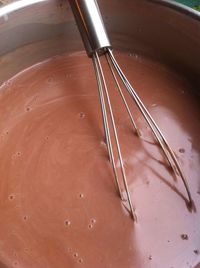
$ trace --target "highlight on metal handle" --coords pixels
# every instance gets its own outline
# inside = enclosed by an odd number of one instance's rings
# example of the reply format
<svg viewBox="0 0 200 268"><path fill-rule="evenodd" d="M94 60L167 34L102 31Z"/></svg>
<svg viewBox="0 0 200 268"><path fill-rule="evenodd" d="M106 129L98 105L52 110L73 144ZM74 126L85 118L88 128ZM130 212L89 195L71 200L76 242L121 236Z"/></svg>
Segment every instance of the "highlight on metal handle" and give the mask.
<svg viewBox="0 0 200 268"><path fill-rule="evenodd" d="M111 48L111 45L106 31L100 11L96 0L69 0L69 1L81 35L85 46L86 51L89 57L91 57L96 51L99 55L100 54L104 53L104 49L107 48Z"/></svg>

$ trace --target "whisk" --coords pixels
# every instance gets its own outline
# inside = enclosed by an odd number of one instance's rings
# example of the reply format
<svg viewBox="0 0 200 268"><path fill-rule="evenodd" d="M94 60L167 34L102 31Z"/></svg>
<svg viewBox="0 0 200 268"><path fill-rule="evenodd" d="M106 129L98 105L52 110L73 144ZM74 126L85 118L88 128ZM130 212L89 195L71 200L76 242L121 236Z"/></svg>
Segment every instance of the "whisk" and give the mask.
<svg viewBox="0 0 200 268"><path fill-rule="evenodd" d="M180 165L174 153L158 126L130 83L121 69L112 52L112 47L107 34L100 11L99 7L96 0L69 0L72 10L84 44L88 56L92 59L96 76L99 94L103 123L105 134L107 148L115 179L120 198L124 201L122 190L119 178L122 178L123 186L125 190L128 202L130 214L135 222L137 219L136 214L132 202L122 155L116 124L108 89L102 66L101 57L105 57L109 67L109 69L114 80L120 96L124 104L136 134L140 137L140 132L137 126L125 97L123 90L127 90L130 96L134 101L137 107L151 130L175 176L177 176L181 178L187 193L188 198L187 203L191 208L192 202L191 195L186 178ZM117 171L116 162L116 157L114 154L114 145L117 150L117 159L120 164L120 172ZM120 85L122 81L123 89ZM110 134L112 130L113 136Z"/></svg>

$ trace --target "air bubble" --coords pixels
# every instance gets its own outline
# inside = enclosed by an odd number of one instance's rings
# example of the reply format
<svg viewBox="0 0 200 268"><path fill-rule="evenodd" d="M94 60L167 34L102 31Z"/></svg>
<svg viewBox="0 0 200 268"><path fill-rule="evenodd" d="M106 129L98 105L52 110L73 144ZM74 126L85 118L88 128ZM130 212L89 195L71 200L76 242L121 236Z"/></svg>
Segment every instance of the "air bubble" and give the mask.
<svg viewBox="0 0 200 268"><path fill-rule="evenodd" d="M81 119L85 118L85 113L81 112L80 111L79 115Z"/></svg>
<svg viewBox="0 0 200 268"><path fill-rule="evenodd" d="M28 218L29 217L25 215L23 218L25 222Z"/></svg>
<svg viewBox="0 0 200 268"><path fill-rule="evenodd" d="M74 253L73 255L75 259L76 258L78 257L78 253Z"/></svg>
<svg viewBox="0 0 200 268"><path fill-rule="evenodd" d="M91 225L90 223L88 226L89 229L92 229L93 227L92 223Z"/></svg>
<svg viewBox="0 0 200 268"><path fill-rule="evenodd" d="M8 199L11 201L16 197L12 194L13 195L9 195Z"/></svg>
<svg viewBox="0 0 200 268"><path fill-rule="evenodd" d="M68 220L65 220L64 222L65 226L70 226L71 224L72 223Z"/></svg>
<svg viewBox="0 0 200 268"><path fill-rule="evenodd" d="M81 257L78 261L78 263L81 263L79 264L83 263L83 259Z"/></svg>
<svg viewBox="0 0 200 268"><path fill-rule="evenodd" d="M80 193L79 196L79 198L84 198L84 194L82 193Z"/></svg>
<svg viewBox="0 0 200 268"><path fill-rule="evenodd" d="M184 240L188 240L188 235L186 234L181 234L181 238Z"/></svg>
<svg viewBox="0 0 200 268"><path fill-rule="evenodd" d="M185 149L184 148L180 148L179 151L181 153L185 153Z"/></svg>
<svg viewBox="0 0 200 268"><path fill-rule="evenodd" d="M94 224L96 223L96 219L91 219L91 223Z"/></svg>

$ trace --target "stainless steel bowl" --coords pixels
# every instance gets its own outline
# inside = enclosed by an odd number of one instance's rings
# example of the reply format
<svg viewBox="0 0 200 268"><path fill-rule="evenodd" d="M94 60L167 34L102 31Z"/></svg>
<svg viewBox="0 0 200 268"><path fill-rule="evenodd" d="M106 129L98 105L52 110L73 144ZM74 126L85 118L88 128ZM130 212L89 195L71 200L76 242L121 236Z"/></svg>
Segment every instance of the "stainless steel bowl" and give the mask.
<svg viewBox="0 0 200 268"><path fill-rule="evenodd" d="M162 62L183 75L195 85L196 92L200 95L200 13L171 1L159 0L98 0L112 42L115 49L143 55ZM67 0L21 0L0 8L0 85L22 70L34 64L42 61L50 57L67 52L79 51L84 49L83 45L70 8ZM2 263L0 261L0 267L4 267Z"/></svg>
<svg viewBox="0 0 200 268"><path fill-rule="evenodd" d="M152 0L123 0L98 0L103 13L104 17L114 48L145 55L156 60L160 60L181 72L191 80L191 82L196 84L197 92L200 84L200 17L199 13L174 2L170 1ZM72 14L69 6L68 1L62 0L22 0L0 8L0 84L1 84L23 69L52 56L68 52L84 49Z"/></svg>

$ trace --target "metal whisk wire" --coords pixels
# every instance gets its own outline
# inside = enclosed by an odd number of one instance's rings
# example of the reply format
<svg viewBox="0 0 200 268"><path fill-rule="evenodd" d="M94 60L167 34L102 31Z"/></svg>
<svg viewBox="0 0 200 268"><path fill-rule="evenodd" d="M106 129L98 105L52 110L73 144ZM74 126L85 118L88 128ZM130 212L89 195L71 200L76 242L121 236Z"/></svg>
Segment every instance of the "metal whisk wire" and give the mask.
<svg viewBox="0 0 200 268"><path fill-rule="evenodd" d="M101 107L105 133L107 144L110 160L111 161L115 177L116 182L121 199L123 200L123 197L121 188L116 168L113 150L113 145L111 140L109 123L108 122L108 116L104 95L105 95L111 121L113 132L114 134L115 144L117 148L117 152L120 164L121 173L129 205L131 215L135 221L137 219L133 206L127 181L125 169L120 146L117 131L111 103L109 95L106 81L104 75L100 60L97 52L95 52L93 56L93 60L98 86Z"/></svg>
<svg viewBox="0 0 200 268"><path fill-rule="evenodd" d="M173 151L164 136L152 117L143 103L137 94L124 74L118 64L110 48L107 49L109 57L118 74L127 90L135 102L138 108L142 114L159 144L162 149L163 152L175 175L178 174L181 178L186 190L188 197L188 205L190 206L192 205L192 201L191 194L189 189L188 184L183 171Z"/></svg>

